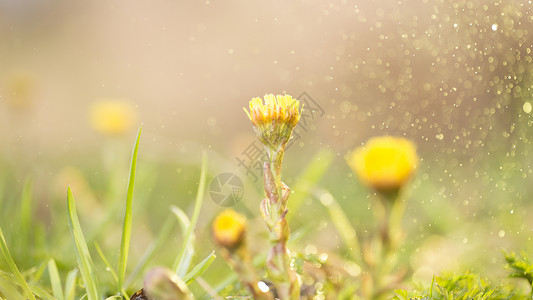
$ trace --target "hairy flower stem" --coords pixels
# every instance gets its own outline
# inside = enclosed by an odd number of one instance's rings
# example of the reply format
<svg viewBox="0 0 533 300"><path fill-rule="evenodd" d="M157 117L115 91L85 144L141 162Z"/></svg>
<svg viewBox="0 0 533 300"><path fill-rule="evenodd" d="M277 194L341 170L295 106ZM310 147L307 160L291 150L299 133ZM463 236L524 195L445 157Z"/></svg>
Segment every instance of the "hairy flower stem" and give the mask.
<svg viewBox="0 0 533 300"><path fill-rule="evenodd" d="M378 248L378 257L372 273L372 292L368 296L372 299L380 299L389 291L395 288L395 285L402 280L404 275L402 271L398 272L393 272L398 260L399 250L403 240L403 235L401 225L402 218L405 208L405 203L398 190L393 193L378 193L379 201L376 205L377 217L379 221L379 229L376 241L379 245Z"/></svg>
<svg viewBox="0 0 533 300"><path fill-rule="evenodd" d="M299 299L300 290L298 280L295 272L290 265L291 259L286 244L290 234L289 226L286 219L287 207L287 202L290 192L289 188L281 181L281 171L285 145L275 149L267 148L268 152L269 161L265 162L263 170L264 176L264 185L266 197L261 204L261 210L270 231L270 240L272 247L268 255L266 263L267 271L277 290L279 299Z"/></svg>

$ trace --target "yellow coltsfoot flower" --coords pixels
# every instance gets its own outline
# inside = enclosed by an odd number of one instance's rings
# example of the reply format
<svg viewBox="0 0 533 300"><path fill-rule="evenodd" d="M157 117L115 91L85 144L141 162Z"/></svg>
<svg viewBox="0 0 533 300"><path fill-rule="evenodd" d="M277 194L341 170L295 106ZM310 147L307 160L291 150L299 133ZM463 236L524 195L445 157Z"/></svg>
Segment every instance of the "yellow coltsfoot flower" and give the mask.
<svg viewBox="0 0 533 300"><path fill-rule="evenodd" d="M295 99L288 95L277 95L269 94L264 96L264 104L262 99L257 97L252 99L249 104L250 112L244 109L253 124L254 129L259 137L263 144L271 149L275 150L286 145L290 138L293 130L299 120L301 115L301 111L299 107L299 100Z"/></svg>
<svg viewBox="0 0 533 300"><path fill-rule="evenodd" d="M348 164L358 176L361 181L380 192L386 193L398 191L410 179L417 167L418 163L418 157L416 151L416 146L410 141L401 137L383 136L381 137L370 138L365 145L356 149L348 158Z"/></svg>
<svg viewBox="0 0 533 300"><path fill-rule="evenodd" d="M108 135L118 135L126 133L127 131L131 129L137 120L137 114L133 105L125 101L117 100L101 100L92 104L90 112L90 121L93 128L102 133Z"/></svg>
<svg viewBox="0 0 533 300"><path fill-rule="evenodd" d="M213 236L215 241L218 245L228 249L233 250L239 247L243 243L246 230L246 218L238 213L231 209L226 209L217 216L214 221L212 227Z"/></svg>

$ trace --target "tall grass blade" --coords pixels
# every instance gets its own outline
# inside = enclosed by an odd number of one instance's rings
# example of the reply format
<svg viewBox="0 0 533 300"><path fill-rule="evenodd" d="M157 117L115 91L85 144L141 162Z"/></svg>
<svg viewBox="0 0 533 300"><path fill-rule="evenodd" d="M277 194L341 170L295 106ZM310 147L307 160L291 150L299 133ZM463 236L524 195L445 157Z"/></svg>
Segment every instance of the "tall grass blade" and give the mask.
<svg viewBox="0 0 533 300"><path fill-rule="evenodd" d="M169 207L176 217L180 226L183 236L185 241L185 237L189 228L190 228L191 224L190 220L185 212L181 208L174 206ZM191 261L194 254L194 245L195 236L194 231L186 240L187 241L186 246L184 257L182 260L181 267L178 271L185 269L184 274L189 266Z"/></svg>
<svg viewBox="0 0 533 300"><path fill-rule="evenodd" d="M314 189L314 195L327 210L333 223L346 246L350 249L349 253L356 264L361 265L362 263L361 250L358 239L356 230L351 224L343 209L331 194L325 190L319 189Z"/></svg>
<svg viewBox="0 0 533 300"><path fill-rule="evenodd" d="M54 259L50 259L48 262L48 271L54 297L58 300L64 300L64 296L61 282L59 274L56 263Z"/></svg>
<svg viewBox="0 0 533 300"><path fill-rule="evenodd" d="M0 290L2 294L7 298L5 299L20 300L25 300L25 299L18 290L16 285L12 282L1 277L0 278Z"/></svg>
<svg viewBox="0 0 533 300"><path fill-rule="evenodd" d="M104 263L106 267L106 271L107 269L111 274L116 283L118 283L118 278L115 271L112 267L109 262L105 256L98 243L95 243L95 248L98 254Z"/></svg>
<svg viewBox="0 0 533 300"><path fill-rule="evenodd" d="M18 248L26 253L28 249L32 249L29 245L31 232L30 229L32 225L32 203L33 181L31 178L27 178L24 184L22 195L20 201L20 211L19 222L20 222L18 234L17 233Z"/></svg>
<svg viewBox="0 0 533 300"><path fill-rule="evenodd" d="M72 193L70 185L67 190L67 205L68 209L69 223L75 244L78 264L83 282L84 282L88 300L95 300L99 299L99 290L93 263L80 225L76 210L75 202Z"/></svg>
<svg viewBox="0 0 533 300"><path fill-rule="evenodd" d="M11 272L20 286L24 292L26 297L30 299L35 300L35 296L24 279L18 268L15 263L10 253L6 243L2 229L0 227L0 248L7 263L9 267Z"/></svg>
<svg viewBox="0 0 533 300"><path fill-rule="evenodd" d="M47 263L43 261L39 266L38 268L36 267L30 268L32 269L25 271L32 273L32 281L39 282L39 281L42 277L47 267Z"/></svg>
<svg viewBox="0 0 533 300"><path fill-rule="evenodd" d="M132 217L132 207L134 187L135 179L137 158L138 150L142 129L142 123L139 128L131 159L130 172L127 194L125 215L123 224L123 228L122 237L119 255L118 270L118 291L121 292L123 291L123 285L124 281L128 255L131 237Z"/></svg>
<svg viewBox="0 0 533 300"><path fill-rule="evenodd" d="M292 189L294 192L290 197L288 204L288 208L291 213L287 214L287 218L289 222L303 203L310 190L323 176L332 162L334 157L333 153L327 149L321 149L318 153L314 155L311 161L300 174L298 180Z"/></svg>
<svg viewBox="0 0 533 300"><path fill-rule="evenodd" d="M183 281L188 285L205 272L216 258L214 251L213 251L201 262L194 267L191 272L190 272L184 276Z"/></svg>
<svg viewBox="0 0 533 300"><path fill-rule="evenodd" d="M78 270L74 269L75 270L71 270L67 275L67 279L66 277L64 296L65 294L65 300L73 300L75 299L76 291L76 285Z"/></svg>
<svg viewBox="0 0 533 300"><path fill-rule="evenodd" d="M174 270L181 279L186 273L189 266L190 261L186 263L187 257L186 253L188 248L192 245L192 241L191 237L199 217L201 209L204 196L205 190L207 167L207 155L204 151L202 162L201 174L200 176L194 209L190 224L184 237L183 243L179 253L173 265L172 270Z"/></svg>
<svg viewBox="0 0 533 300"><path fill-rule="evenodd" d="M51 295L49 293L39 286L33 285L32 284L31 288L37 298L37 299L46 300L56 300L58 299Z"/></svg>

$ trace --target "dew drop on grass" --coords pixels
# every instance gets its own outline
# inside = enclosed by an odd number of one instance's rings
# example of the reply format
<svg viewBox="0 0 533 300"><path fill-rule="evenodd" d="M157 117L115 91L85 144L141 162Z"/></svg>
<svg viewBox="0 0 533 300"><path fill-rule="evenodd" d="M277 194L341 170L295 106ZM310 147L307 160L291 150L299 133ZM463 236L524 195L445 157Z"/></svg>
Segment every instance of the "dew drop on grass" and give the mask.
<svg viewBox="0 0 533 300"><path fill-rule="evenodd" d="M528 114L530 114L532 110L532 108L533 108L531 103L529 102L525 102L523 105L523 111Z"/></svg>
<svg viewBox="0 0 533 300"><path fill-rule="evenodd" d="M324 193L320 198L321 203L325 206L329 206L333 201L333 196L331 194L327 193Z"/></svg>
<svg viewBox="0 0 533 300"><path fill-rule="evenodd" d="M317 247L315 245L311 244L310 244L305 247L305 253L306 255L315 254L317 253Z"/></svg>
<svg viewBox="0 0 533 300"><path fill-rule="evenodd" d="M344 267L345 271L349 273L351 276L355 277L361 274L361 267L354 262L352 261L347 261L346 263L345 261Z"/></svg>
<svg viewBox="0 0 533 300"><path fill-rule="evenodd" d="M319 256L319 259L321 263L325 263L326 262L328 258L328 254L324 252L325 253L321 253Z"/></svg>

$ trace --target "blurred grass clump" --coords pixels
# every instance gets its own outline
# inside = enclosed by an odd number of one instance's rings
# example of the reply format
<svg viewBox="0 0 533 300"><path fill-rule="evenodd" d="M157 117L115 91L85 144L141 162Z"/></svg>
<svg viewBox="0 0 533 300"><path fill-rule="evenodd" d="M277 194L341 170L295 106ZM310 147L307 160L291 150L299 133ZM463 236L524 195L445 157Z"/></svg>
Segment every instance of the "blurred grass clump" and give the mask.
<svg viewBox="0 0 533 300"><path fill-rule="evenodd" d="M421 183L416 173L424 165L424 157L420 157L413 142L403 137L384 136L371 138L338 163L329 149L320 149L306 166L295 167L290 161L284 162L285 151L302 110L297 100L287 95L268 95L251 101L248 115L260 140L264 144L263 187L230 209L205 204L207 180L212 176L207 167L207 155L190 166L146 161L140 173L137 166L142 127L138 131L129 163L129 175L124 177L120 158L123 145L111 140L102 157L104 172L89 176L97 168L86 161L84 167L62 169L54 184L67 191L66 202L43 205L41 200L56 197L37 194L35 178L28 174L22 184L13 179L21 172L13 165L2 161L3 172L0 182L0 248L4 258L0 262L0 298L5 299L170 299L217 299L237 297L260 299L528 299L531 294L533 267L526 252L518 256L511 251L495 261L501 270L493 273L464 262L464 255L450 260L436 260L452 255L456 249L445 239L446 227L426 229L413 237L413 219L417 216L406 208L420 205L414 201L433 188ZM127 134L132 125L130 109L108 110L110 121L95 129L114 139ZM288 178L292 189L281 180L283 164L300 170L295 179ZM426 212L418 217L445 216L441 210L452 206L441 204L437 211ZM337 196L343 193L358 201L359 211ZM358 185L350 175L345 179L338 175L348 171L348 165L362 184ZM186 201L174 201L177 194ZM163 179L178 183L173 183L165 186ZM361 212L361 202L369 206ZM449 261L449 266L436 266ZM129 117L117 116L125 112Z"/></svg>

